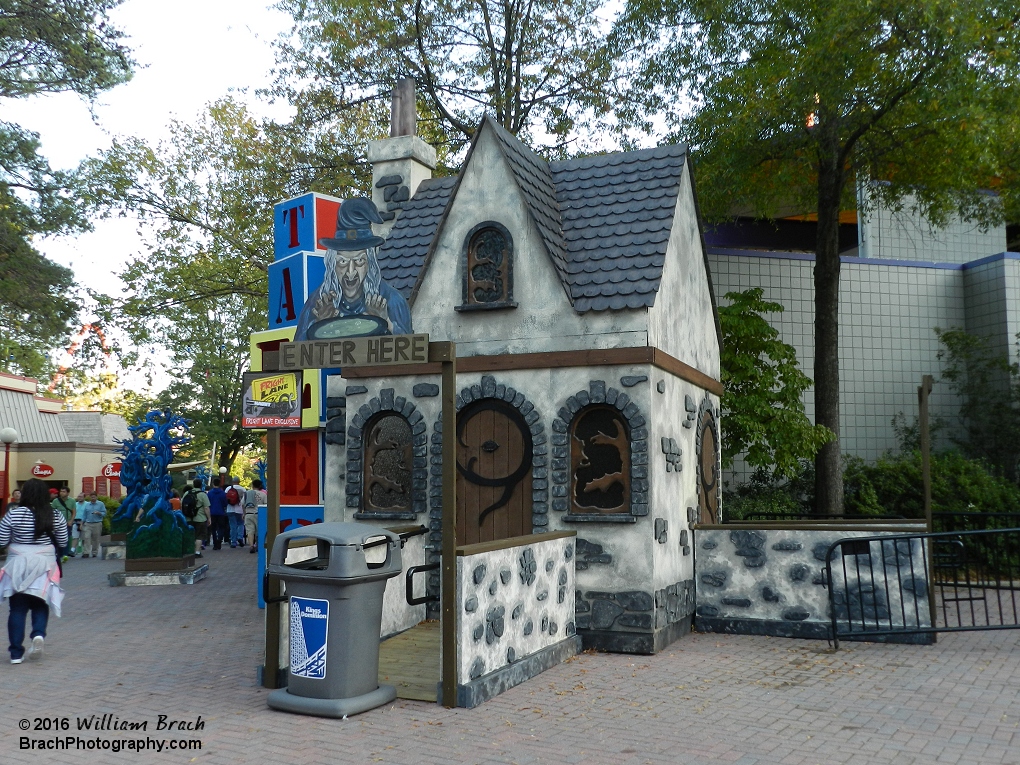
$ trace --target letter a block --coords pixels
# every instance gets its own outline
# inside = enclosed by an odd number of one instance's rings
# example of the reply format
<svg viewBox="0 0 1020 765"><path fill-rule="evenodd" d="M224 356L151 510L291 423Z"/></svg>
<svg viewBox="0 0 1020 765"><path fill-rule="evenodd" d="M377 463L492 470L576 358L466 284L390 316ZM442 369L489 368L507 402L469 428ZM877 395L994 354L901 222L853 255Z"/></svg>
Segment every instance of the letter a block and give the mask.
<svg viewBox="0 0 1020 765"><path fill-rule="evenodd" d="M322 283L324 276L324 260L322 255L309 252L299 252L273 262L268 268L269 286L268 326L272 329L296 326L302 309L307 299Z"/></svg>

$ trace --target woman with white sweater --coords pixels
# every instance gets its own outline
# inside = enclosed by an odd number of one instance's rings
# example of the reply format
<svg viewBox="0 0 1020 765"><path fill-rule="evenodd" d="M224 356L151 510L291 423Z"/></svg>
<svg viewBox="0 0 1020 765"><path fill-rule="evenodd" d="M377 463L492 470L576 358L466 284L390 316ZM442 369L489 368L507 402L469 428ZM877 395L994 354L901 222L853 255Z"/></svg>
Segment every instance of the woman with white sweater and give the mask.
<svg viewBox="0 0 1020 765"><path fill-rule="evenodd" d="M60 570L56 556L67 544L67 525L60 511L51 506L48 486L40 480L32 479L23 484L20 506L9 510L0 521L0 546L6 545L8 550L7 562L0 571L0 598L10 600L10 613L8 623L11 664L21 664L25 655L24 636L28 612L32 614L31 644L27 658L38 659L42 654L50 606L59 618L63 593L59 586Z"/></svg>

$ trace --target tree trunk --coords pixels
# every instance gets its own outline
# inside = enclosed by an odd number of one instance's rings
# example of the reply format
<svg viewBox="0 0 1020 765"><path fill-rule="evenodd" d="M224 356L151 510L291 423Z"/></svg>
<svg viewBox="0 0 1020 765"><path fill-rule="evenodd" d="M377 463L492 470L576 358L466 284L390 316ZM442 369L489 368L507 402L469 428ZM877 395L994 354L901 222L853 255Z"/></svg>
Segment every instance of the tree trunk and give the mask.
<svg viewBox="0 0 1020 765"><path fill-rule="evenodd" d="M816 514L830 516L842 514L844 504L839 425L840 404L839 397L839 325L838 321L840 264L839 253L839 213L845 173L839 161L838 138L833 129L831 136L820 136L818 179L818 214L816 256L814 275L815 299L815 353L814 357L815 423L828 427L837 437L822 447L815 458L815 475ZM824 119L815 129L824 131L826 127Z"/></svg>

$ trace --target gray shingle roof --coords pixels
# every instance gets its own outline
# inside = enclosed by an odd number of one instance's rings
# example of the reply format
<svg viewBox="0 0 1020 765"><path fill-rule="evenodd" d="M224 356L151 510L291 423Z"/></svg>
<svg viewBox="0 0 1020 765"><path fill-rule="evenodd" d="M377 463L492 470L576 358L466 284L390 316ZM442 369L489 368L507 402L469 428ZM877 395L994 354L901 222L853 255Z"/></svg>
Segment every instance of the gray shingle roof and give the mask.
<svg viewBox="0 0 1020 765"><path fill-rule="evenodd" d="M560 210L553 178L549 164L486 115L479 130L488 122L517 181L530 213L543 240L559 277L565 288L569 281L569 265L561 222Z"/></svg>
<svg viewBox="0 0 1020 765"><path fill-rule="evenodd" d="M456 176L423 181L409 201L405 203L386 241L380 248L377 254L383 279L405 297L409 299L457 180Z"/></svg>
<svg viewBox="0 0 1020 765"><path fill-rule="evenodd" d="M653 306L659 286L687 153L686 146L668 146L548 163L487 117L479 128L490 126L516 179L529 210L572 305L578 313ZM456 186L455 177L424 181L401 213L386 243L379 250L379 261L385 280L410 299Z"/></svg>
<svg viewBox="0 0 1020 765"><path fill-rule="evenodd" d="M649 307L653 305L660 281L687 152L685 146L661 146L653 149L611 154L552 163L550 168L556 191L569 265L566 281L575 310L581 313L591 310Z"/></svg>
<svg viewBox="0 0 1020 765"><path fill-rule="evenodd" d="M97 444L112 444L116 443L115 439L127 440L131 438L131 434L128 430L126 421L120 415L105 414L98 412L76 411L62 411L57 415L69 441Z"/></svg>

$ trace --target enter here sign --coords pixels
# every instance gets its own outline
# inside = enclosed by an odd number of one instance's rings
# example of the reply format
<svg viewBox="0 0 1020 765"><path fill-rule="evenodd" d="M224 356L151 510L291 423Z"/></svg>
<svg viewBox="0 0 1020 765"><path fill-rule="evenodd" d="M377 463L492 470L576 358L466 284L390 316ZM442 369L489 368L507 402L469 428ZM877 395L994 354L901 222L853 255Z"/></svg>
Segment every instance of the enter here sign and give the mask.
<svg viewBox="0 0 1020 765"><path fill-rule="evenodd" d="M283 343L279 346L279 370L285 370L406 364L428 363L429 334L424 334L367 337L338 340L319 340Z"/></svg>

